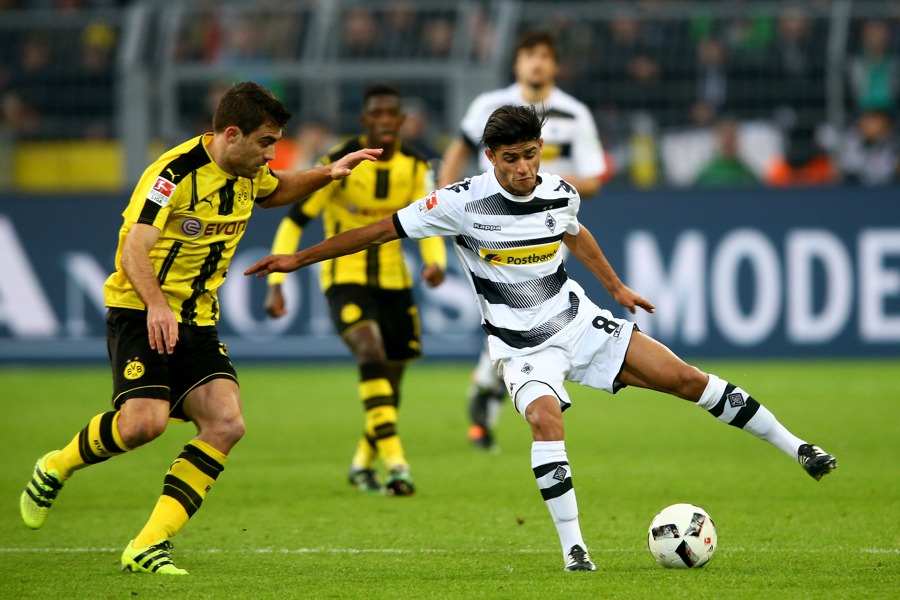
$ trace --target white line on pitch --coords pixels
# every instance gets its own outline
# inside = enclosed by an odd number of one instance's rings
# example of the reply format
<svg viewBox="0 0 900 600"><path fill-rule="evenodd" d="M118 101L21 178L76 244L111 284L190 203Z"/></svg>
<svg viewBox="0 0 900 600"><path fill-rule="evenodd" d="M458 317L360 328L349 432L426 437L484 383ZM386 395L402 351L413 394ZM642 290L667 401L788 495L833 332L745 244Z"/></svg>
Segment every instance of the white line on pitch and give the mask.
<svg viewBox="0 0 900 600"><path fill-rule="evenodd" d="M505 549L491 548L458 550L440 549L342 548L243 548L223 549L215 548L195 549L185 548L179 549L177 553L210 554L227 553L246 554L422 554L495 553L499 551L506 553L530 554L535 553L555 553L555 550L539 549ZM120 553L122 548L81 547L71 548L56 548L40 547L30 548L0 547L0 554L55 553ZM752 553L793 552L789 550L771 548L719 548L722 553ZM900 554L900 548L863 548L856 551L866 554ZM592 554L609 553L629 553L646 552L646 549L591 549ZM805 553L820 553L845 551L849 548L821 548L805 550Z"/></svg>

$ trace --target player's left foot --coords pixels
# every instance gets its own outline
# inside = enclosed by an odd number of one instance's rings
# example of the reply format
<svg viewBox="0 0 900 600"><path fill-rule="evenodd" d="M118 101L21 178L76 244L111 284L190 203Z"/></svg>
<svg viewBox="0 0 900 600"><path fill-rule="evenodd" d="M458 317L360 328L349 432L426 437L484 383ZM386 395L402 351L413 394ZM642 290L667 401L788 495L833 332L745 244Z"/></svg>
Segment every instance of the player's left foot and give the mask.
<svg viewBox="0 0 900 600"><path fill-rule="evenodd" d="M189 575L188 571L175 566L170 553L173 546L170 541L164 540L151 546L135 549L131 540L121 556L121 571L127 571L156 574L175 575Z"/></svg>
<svg viewBox="0 0 900 600"><path fill-rule="evenodd" d="M564 571L597 571L596 567L590 558L586 550L579 545L574 545L570 550L566 558Z"/></svg>
<svg viewBox="0 0 900 600"><path fill-rule="evenodd" d="M387 495L398 496L414 496L415 490L410 470L408 465L397 465L390 469L388 480L385 487L385 491Z"/></svg>
<svg viewBox="0 0 900 600"><path fill-rule="evenodd" d="M825 475L837 468L837 463L835 457L825 452L819 446L808 444L802 444L798 450L798 461L810 476L818 481Z"/></svg>
<svg viewBox="0 0 900 600"><path fill-rule="evenodd" d="M370 493L381 493L384 491L380 484L374 469L370 468L361 468L351 465L348 474L348 482L359 491Z"/></svg>
<svg viewBox="0 0 900 600"><path fill-rule="evenodd" d="M46 462L48 457L57 451L52 451L39 459L36 463L32 477L20 497L20 511L24 524L30 528L35 529L42 527L57 496L64 485L59 473L47 469Z"/></svg>

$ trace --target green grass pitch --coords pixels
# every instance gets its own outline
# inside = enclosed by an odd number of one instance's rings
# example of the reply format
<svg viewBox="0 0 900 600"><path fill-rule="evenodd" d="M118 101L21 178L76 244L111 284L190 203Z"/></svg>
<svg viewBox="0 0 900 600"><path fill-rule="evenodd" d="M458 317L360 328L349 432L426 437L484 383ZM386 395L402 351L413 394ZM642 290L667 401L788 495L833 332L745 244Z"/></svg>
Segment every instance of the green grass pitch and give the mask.
<svg viewBox="0 0 900 600"><path fill-rule="evenodd" d="M465 392L470 365L417 363L406 374L399 427L419 491L413 499L361 495L346 484L345 472L363 422L351 364L329 365L238 366L248 430L201 510L174 540L176 563L193 573L177 579L118 572L120 551L144 523L161 489L164 470L194 432L190 424L172 425L159 440L130 454L80 472L68 483L42 530L30 531L19 521L18 498L38 455L65 444L93 415L107 409L111 378L105 368L2 368L0 374L3 417L0 427L0 598L624 598L896 598L900 587L900 370L896 361L736 362L698 363L703 368L743 386L797 434L838 456L839 470L817 483L778 450L720 422L682 401L631 388L614 396L573 385L569 389L575 405L566 415L567 448L578 496L581 525L598 573L564 573L557 537L530 470L530 435L524 422L507 404L498 431L502 452L492 456L472 450L466 438ZM705 569L672 571L658 566L646 549L646 527L660 508L680 501L704 506L717 524L720 548Z"/></svg>

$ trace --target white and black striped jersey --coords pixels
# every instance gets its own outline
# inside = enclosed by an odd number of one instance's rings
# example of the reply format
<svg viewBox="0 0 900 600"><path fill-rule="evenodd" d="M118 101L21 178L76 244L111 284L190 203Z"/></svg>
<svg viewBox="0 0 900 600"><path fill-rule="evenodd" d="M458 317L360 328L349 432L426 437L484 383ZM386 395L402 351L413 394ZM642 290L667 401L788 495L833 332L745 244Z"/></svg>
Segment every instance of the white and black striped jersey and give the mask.
<svg viewBox="0 0 900 600"><path fill-rule="evenodd" d="M540 114L546 114L548 120L542 129L543 144L541 170L565 175L570 174L585 178L600 177L608 170L594 120L588 108L574 97L558 88L554 88L546 100L536 107ZM480 149L480 140L487 121L494 110L505 105L528 105L520 84L515 83L507 87L483 93L475 98L469 106L460 124L463 138L472 148ZM479 167L483 172L492 166L483 153L479 151Z"/></svg>
<svg viewBox="0 0 900 600"><path fill-rule="evenodd" d="M564 231L576 236L580 229L577 217L581 197L572 186L556 175L539 173L539 183L531 195L523 197L512 195L501 187L492 168L486 173L443 188L397 212L393 217L395 226L401 237L420 239L432 236L453 236L456 253L476 295L493 360L526 354L550 342L551 338L576 320L579 305L585 296L582 287L568 278L560 252Z"/></svg>

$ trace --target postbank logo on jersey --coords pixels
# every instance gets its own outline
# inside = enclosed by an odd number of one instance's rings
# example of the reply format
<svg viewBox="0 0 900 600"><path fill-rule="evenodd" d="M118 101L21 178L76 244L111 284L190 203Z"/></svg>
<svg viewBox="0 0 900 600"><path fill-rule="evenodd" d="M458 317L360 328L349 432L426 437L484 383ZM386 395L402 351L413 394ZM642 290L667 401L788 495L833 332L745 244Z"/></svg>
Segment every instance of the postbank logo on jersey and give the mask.
<svg viewBox="0 0 900 600"><path fill-rule="evenodd" d="M509 249L497 250L481 248L480 255L484 260L493 264L513 266L525 266L548 262L554 259L559 252L560 242L555 242L550 244Z"/></svg>
<svg viewBox="0 0 900 600"><path fill-rule="evenodd" d="M153 202L161 207L165 207L169 201L176 188L176 184L162 176L158 176L147 196L147 200Z"/></svg>

